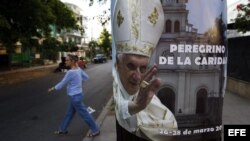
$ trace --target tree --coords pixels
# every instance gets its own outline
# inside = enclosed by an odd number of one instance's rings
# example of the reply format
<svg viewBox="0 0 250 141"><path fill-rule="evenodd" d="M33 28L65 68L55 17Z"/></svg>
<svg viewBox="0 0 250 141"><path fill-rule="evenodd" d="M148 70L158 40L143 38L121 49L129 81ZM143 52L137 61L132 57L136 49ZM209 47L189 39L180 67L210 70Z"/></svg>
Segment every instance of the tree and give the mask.
<svg viewBox="0 0 250 141"><path fill-rule="evenodd" d="M97 2L99 4L103 4L107 2L107 0L89 0L89 6L91 6L95 3Z"/></svg>
<svg viewBox="0 0 250 141"><path fill-rule="evenodd" d="M59 46L60 44L56 39L52 38L47 38L47 39L43 41L42 46L43 58L49 59L52 60L56 60L58 53L57 53L59 50Z"/></svg>
<svg viewBox="0 0 250 141"><path fill-rule="evenodd" d="M101 12L103 13L100 13L96 16L95 17L104 28L106 25L107 25L111 18L110 9L110 8L106 9L105 9ZM93 6L95 4L103 5L107 3L108 0L89 0L89 6Z"/></svg>
<svg viewBox="0 0 250 141"><path fill-rule="evenodd" d="M59 31L64 28L77 28L76 22L76 18L74 16L73 12L66 7L63 3L58 0L1 0L0 3L0 42L4 44L5 48L6 46L9 53L12 51L15 43L19 40L22 43L28 40L33 37L43 37L41 36L49 37L51 30L48 25L55 25Z"/></svg>
<svg viewBox="0 0 250 141"><path fill-rule="evenodd" d="M95 41L93 40L89 42L88 46L90 49L89 57L92 58L94 57L96 53L95 49L98 45L99 44Z"/></svg>
<svg viewBox="0 0 250 141"><path fill-rule="evenodd" d="M111 18L110 15L111 17L110 10L111 9L107 9L102 12L104 13L99 14L97 17L98 20L102 26L103 27L105 27L107 25Z"/></svg>
<svg viewBox="0 0 250 141"><path fill-rule="evenodd" d="M243 32L244 33L248 31L250 31L250 4L248 1L248 4L240 4L236 6L236 8L238 12L237 16L234 20L235 22L234 26L239 32Z"/></svg>
<svg viewBox="0 0 250 141"><path fill-rule="evenodd" d="M98 42L99 46L102 48L106 55L110 55L111 48L112 44L111 34L108 32L106 28L103 28L103 30L100 35Z"/></svg>
<svg viewBox="0 0 250 141"><path fill-rule="evenodd" d="M65 52L69 52L74 49L75 49L76 45L76 43L71 41L67 42L63 42L63 43L59 45L59 49L60 47L59 51Z"/></svg>

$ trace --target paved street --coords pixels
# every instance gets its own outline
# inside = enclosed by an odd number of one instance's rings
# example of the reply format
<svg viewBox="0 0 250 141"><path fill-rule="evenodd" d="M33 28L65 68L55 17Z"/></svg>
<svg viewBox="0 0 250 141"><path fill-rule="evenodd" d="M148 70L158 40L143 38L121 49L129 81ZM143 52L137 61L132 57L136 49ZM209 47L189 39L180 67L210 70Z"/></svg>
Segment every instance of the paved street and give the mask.
<svg viewBox="0 0 250 141"><path fill-rule="evenodd" d="M1 123L0 126L0 139L4 141L55 141L59 140L66 141L81 141L86 134L89 128L87 126L78 115L75 116L69 128L69 136L57 136L52 133L58 128L66 109L67 103L66 89L48 94L47 89L55 84L62 79L65 73L49 73L45 75L41 74L37 78L25 80L20 83L16 82L6 85L0 85L0 119ZM96 119L112 95L112 91L111 60L107 63L90 65L86 70L91 79L84 84L84 89L85 93L84 102L86 105L90 106L96 110L96 111L93 115ZM25 73L20 77L25 77Z"/></svg>

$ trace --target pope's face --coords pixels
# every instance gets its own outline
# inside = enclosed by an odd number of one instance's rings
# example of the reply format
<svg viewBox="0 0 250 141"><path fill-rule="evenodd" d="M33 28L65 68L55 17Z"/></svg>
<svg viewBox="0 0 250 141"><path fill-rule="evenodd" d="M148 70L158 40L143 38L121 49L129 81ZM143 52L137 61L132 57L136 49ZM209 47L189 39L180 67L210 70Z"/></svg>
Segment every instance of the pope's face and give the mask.
<svg viewBox="0 0 250 141"><path fill-rule="evenodd" d="M128 94L132 95L136 93L139 90L142 79L146 72L148 61L148 57L137 55L123 55L122 59L119 60L117 66L118 66L118 70L121 82L123 86L128 93Z"/></svg>

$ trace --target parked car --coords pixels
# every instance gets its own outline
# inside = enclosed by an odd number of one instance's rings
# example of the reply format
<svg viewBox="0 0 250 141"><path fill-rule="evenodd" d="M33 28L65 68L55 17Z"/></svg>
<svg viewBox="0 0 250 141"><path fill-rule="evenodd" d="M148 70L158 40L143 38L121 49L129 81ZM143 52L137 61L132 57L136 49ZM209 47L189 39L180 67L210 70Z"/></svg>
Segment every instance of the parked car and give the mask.
<svg viewBox="0 0 250 141"><path fill-rule="evenodd" d="M107 59L105 55L103 54L96 54L96 56L92 59L93 63L103 63L107 61Z"/></svg>

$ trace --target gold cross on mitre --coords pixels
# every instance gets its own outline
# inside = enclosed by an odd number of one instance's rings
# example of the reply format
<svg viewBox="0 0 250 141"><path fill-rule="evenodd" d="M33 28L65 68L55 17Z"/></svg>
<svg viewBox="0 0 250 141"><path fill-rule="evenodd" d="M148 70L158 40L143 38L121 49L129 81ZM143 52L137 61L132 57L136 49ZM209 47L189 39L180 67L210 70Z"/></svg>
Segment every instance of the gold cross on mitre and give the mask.
<svg viewBox="0 0 250 141"><path fill-rule="evenodd" d="M155 7L154 10L148 18L150 22L154 25L156 24L157 20L159 15L157 10Z"/></svg>
<svg viewBox="0 0 250 141"><path fill-rule="evenodd" d="M120 10L119 9L117 17L117 22L119 28L120 26L123 22L124 18L121 14Z"/></svg>

